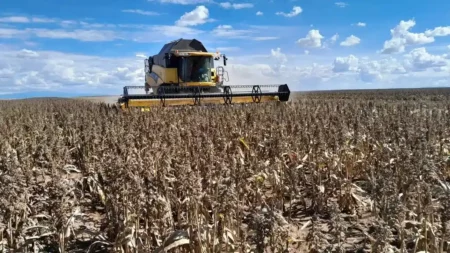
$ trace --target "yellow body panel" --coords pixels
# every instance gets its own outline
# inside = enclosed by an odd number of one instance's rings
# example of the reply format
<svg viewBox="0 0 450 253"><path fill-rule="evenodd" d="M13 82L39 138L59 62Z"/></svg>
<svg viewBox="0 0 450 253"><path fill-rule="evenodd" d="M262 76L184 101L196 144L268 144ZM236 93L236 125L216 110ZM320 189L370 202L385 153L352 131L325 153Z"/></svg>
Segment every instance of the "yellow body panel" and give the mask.
<svg viewBox="0 0 450 253"><path fill-rule="evenodd" d="M215 80L216 76L216 70L217 69L213 68L211 70L211 77L213 81Z"/></svg>
<svg viewBox="0 0 450 253"><path fill-rule="evenodd" d="M163 83L171 83L175 84L179 82L178 80L178 76L177 69L175 68L164 68L158 65L153 65L152 68L152 73L148 74L146 74L146 81L148 85L153 86L158 86L162 84Z"/></svg>

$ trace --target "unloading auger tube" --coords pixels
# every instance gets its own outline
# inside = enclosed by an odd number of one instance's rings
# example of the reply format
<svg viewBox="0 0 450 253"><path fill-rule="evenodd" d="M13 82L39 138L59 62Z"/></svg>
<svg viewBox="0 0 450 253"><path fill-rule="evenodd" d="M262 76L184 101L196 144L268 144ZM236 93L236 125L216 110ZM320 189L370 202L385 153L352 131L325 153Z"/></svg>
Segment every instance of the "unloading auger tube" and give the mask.
<svg viewBox="0 0 450 253"><path fill-rule="evenodd" d="M211 92L207 91L212 87L198 86L162 86L158 87L157 94L129 94L128 90L137 89L145 89L145 86L124 86L123 94L118 101L122 108L137 107L145 107L160 106L164 107L170 105L200 105L204 99L217 99L209 103L216 104L249 103L257 103L274 101L287 102L290 96L290 90L287 84L282 84L280 85L243 85L221 86L220 87L224 92ZM278 88L277 91L269 92L262 92L263 88ZM233 89L247 89L247 91L243 91L233 92Z"/></svg>

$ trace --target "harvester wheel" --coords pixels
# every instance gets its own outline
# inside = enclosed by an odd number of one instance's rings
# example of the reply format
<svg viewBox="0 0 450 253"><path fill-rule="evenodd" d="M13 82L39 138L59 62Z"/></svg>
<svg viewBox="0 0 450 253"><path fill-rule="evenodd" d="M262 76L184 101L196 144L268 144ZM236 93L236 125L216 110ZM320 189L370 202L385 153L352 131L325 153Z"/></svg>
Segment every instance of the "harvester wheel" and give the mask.
<svg viewBox="0 0 450 253"><path fill-rule="evenodd" d="M252 98L253 102L260 103L261 99L261 95L262 93L261 89L259 85L254 85L252 91Z"/></svg>
<svg viewBox="0 0 450 253"><path fill-rule="evenodd" d="M225 86L224 89L225 96L223 97L225 104L231 104L232 102L232 92L230 87L229 86Z"/></svg>

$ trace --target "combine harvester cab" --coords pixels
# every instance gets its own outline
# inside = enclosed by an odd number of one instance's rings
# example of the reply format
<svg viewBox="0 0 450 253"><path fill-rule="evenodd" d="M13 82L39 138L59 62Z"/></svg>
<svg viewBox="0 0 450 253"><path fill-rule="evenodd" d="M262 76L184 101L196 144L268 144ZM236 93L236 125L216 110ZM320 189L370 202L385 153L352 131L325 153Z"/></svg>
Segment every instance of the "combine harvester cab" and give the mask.
<svg viewBox="0 0 450 253"><path fill-rule="evenodd" d="M287 84L269 85L223 85L224 81L229 82L228 73L221 65L214 69L214 61L223 58L224 67L228 61L224 54L208 52L202 43L195 39L190 40L181 39L165 44L158 54L145 59L145 86L124 86L123 94L118 101L122 109L134 107L148 108L158 106L176 106L189 105L212 104L250 103L273 102L288 102L290 95L290 90ZM133 94L135 90L140 90L140 93Z"/></svg>

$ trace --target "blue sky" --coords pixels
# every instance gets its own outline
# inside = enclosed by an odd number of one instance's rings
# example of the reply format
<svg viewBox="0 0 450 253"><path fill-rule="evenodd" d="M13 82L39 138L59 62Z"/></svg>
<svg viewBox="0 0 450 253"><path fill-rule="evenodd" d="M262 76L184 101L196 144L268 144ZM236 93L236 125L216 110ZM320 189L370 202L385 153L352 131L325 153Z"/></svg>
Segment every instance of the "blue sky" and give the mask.
<svg viewBox="0 0 450 253"><path fill-rule="evenodd" d="M119 94L123 85L143 85L143 57L157 53L164 43L177 38L196 38L203 41L208 50L218 50L227 54L230 60L227 66L230 77L230 84L258 84L288 83L294 90L415 87L432 86L449 86L450 2L441 0L419 1L392 1L382 0L372 1L288 0L282 1L270 0L256 1L252 0L234 1L186 0L88 1L84 0L56 1L5 0L0 3L0 96L26 96L31 93L80 95Z"/></svg>

